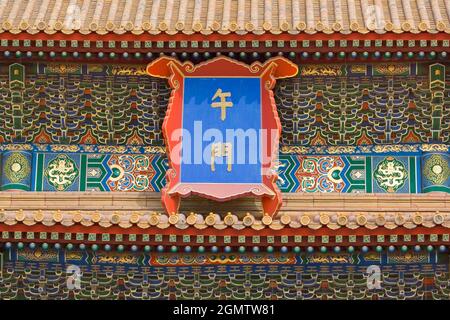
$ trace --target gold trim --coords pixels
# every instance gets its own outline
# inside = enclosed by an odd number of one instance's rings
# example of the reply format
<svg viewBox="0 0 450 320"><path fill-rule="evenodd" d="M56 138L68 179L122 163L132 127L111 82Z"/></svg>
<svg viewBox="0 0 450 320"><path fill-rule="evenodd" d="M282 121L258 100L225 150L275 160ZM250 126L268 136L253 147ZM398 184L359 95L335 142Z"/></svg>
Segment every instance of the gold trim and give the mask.
<svg viewBox="0 0 450 320"><path fill-rule="evenodd" d="M291 217L289 215L285 214L281 216L280 219L281 223L285 225L286 225L290 224L291 220Z"/></svg>
<svg viewBox="0 0 450 320"><path fill-rule="evenodd" d="M197 214L196 214L193 212L192 211L186 219L187 224L192 225L196 224L197 222Z"/></svg>

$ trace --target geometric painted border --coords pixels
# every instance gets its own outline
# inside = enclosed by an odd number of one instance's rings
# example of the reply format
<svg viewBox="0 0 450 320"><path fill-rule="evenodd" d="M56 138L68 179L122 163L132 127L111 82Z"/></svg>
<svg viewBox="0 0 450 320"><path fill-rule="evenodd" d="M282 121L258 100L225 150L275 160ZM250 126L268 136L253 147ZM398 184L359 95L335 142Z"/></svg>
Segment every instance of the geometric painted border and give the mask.
<svg viewBox="0 0 450 320"><path fill-rule="evenodd" d="M395 190L395 193L415 193L437 191L450 193L450 188L444 184L443 186L434 186L425 181L422 173L423 159L430 154L441 154L447 158L449 153L435 150L444 150L443 145L426 145L414 146L415 153L411 151L412 145L401 145L399 150L386 146L372 146L379 152L368 154L351 154L343 155L333 148L333 154L304 155L300 154L280 153L277 171L279 178L277 183L283 193L311 192L358 193L382 193L387 192L380 188L374 178L374 171L380 159L392 157L402 162L407 170L408 176L404 186ZM65 155L73 160L80 173L68 188L59 188L68 191L142 191L159 192L164 187L167 167L167 159L165 155L159 152L145 152L149 151L159 151L152 147L83 145L12 145L2 144L0 148L4 150L1 154L12 152L25 152L31 155L32 161L30 183L21 189L28 191L56 191L44 177L46 170L46 157L53 157L58 154ZM127 158L144 157L148 160L146 170L126 169L126 165L122 165L124 177L122 181L114 182L114 176L119 168L110 161L118 157ZM306 159L315 169L305 167ZM7 185L3 185L4 189L13 187ZM289 151L302 151L293 149Z"/></svg>
<svg viewBox="0 0 450 320"><path fill-rule="evenodd" d="M161 190L165 184L166 158L159 154L108 154L86 153L67 153L33 152L32 181L31 191L142 191L157 192ZM78 173L69 186L57 190L55 185L50 185L49 175L50 171L48 168L49 162L62 157L69 161ZM64 180L64 172L58 172L59 176Z"/></svg>
<svg viewBox="0 0 450 320"><path fill-rule="evenodd" d="M305 146L285 145L280 147L280 154L324 155L351 155L355 154L362 155L380 154L391 155L418 155L424 152L433 152L450 153L450 146L445 144L402 144L400 145L375 145L353 146ZM99 145L84 145L40 144L0 144L0 151L17 151L54 152L98 153L116 153L120 154L127 153L150 153L165 154L165 146L147 146L121 145L117 146Z"/></svg>

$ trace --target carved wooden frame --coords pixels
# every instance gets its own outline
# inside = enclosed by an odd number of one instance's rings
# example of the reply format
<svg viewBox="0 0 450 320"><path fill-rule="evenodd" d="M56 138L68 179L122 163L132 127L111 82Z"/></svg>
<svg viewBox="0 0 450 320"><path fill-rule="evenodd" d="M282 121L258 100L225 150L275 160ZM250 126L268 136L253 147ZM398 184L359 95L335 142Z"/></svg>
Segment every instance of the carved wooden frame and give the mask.
<svg viewBox="0 0 450 320"><path fill-rule="evenodd" d="M178 213L181 197L186 197L193 194L219 201L225 201L244 196L251 195L261 197L264 213L272 216L280 209L282 202L281 193L276 184L277 174L274 168L278 153L278 145L281 132L281 125L276 106L272 89L275 85L276 79L290 77L296 75L298 70L297 66L285 58L279 57L270 59L263 63L256 62L250 65L225 57L220 57L195 65L190 62L183 63L175 59L167 57L162 57L147 65L147 71L149 75L168 79L172 91L162 129L169 161L169 168L166 174L167 183L162 192L162 203L169 214ZM270 133L271 143L263 143L262 149L263 155L270 155L270 160L262 163L262 182L253 184L243 183L232 184L228 183L186 183L180 181L180 166L181 148L174 149L180 142L180 138L175 138L173 134L175 130L180 130L182 126L182 115L184 94L183 79L190 76L201 77L259 77L261 85L261 110L262 118L261 129L276 133L274 138Z"/></svg>

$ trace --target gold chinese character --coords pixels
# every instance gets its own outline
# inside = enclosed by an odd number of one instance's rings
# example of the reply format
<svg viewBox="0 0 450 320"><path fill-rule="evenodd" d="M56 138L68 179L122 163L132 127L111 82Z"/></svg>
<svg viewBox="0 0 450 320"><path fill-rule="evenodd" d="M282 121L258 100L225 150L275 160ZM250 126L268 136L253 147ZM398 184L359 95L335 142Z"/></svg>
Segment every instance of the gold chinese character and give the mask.
<svg viewBox="0 0 450 320"><path fill-rule="evenodd" d="M226 108L232 107L233 103L230 101L226 101L227 98L231 98L231 92L222 92L222 88L219 88L211 100L213 101L218 98L220 98L220 101L211 103L211 107L214 108L221 108L221 119L223 122L226 118Z"/></svg>
<svg viewBox="0 0 450 320"><path fill-rule="evenodd" d="M215 158L218 157L226 157L227 159L227 171L231 173L232 167L232 144L230 143L213 143L211 149L211 171L215 172Z"/></svg>

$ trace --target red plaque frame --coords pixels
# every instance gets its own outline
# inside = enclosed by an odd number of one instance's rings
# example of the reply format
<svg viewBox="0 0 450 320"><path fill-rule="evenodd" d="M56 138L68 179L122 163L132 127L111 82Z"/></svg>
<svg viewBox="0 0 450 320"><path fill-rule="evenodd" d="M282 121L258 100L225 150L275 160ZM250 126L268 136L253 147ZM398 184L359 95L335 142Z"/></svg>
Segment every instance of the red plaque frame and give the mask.
<svg viewBox="0 0 450 320"><path fill-rule="evenodd" d="M281 132L281 126L272 90L277 79L295 76L298 71L297 66L287 59L280 57L272 58L263 63L256 62L250 65L225 57L220 57L195 65L190 62L183 63L175 59L167 57L162 57L147 65L147 73L152 76L168 79L172 91L162 129L169 160L169 168L166 174L167 183L162 192L162 204L170 215L178 212L181 198L193 194L219 201L225 201L244 196L251 195L261 197L264 213L272 216L280 209L282 202L281 193L276 185L277 175L273 169L278 152L278 144ZM172 138L175 131L182 129L183 91L183 77L261 77L261 97L262 129L276 133L276 137L270 138L277 143L266 143L263 147L263 154L271 155L270 160L262 164L262 169L265 173L262 178L262 183L254 184L229 184L225 183L211 184L205 184L185 183L180 181L180 168L181 148L175 148L180 142L180 138Z"/></svg>

